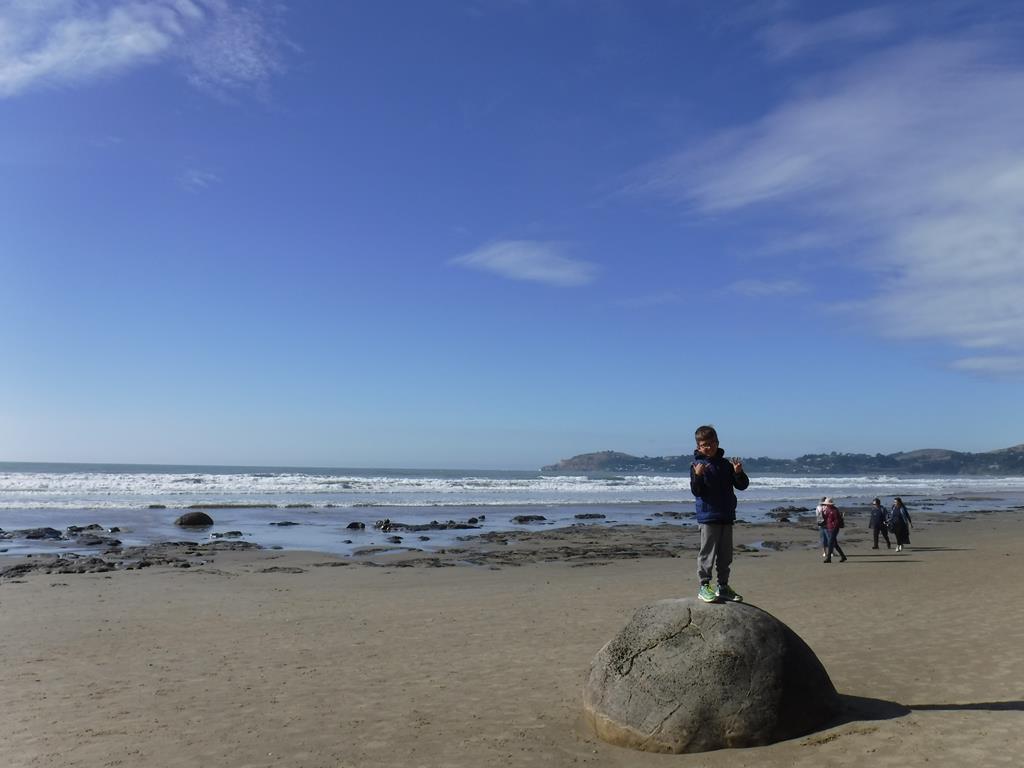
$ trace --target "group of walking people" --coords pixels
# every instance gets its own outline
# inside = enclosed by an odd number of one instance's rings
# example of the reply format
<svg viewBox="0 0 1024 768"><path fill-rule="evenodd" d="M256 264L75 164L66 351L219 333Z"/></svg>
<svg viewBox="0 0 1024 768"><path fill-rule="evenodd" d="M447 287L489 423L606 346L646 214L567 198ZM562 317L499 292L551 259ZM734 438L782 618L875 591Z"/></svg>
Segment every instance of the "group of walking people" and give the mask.
<svg viewBox="0 0 1024 768"><path fill-rule="evenodd" d="M883 537L887 549L891 548L889 533L893 533L896 543L896 551L902 551L903 546L910 544L910 530L913 526L909 512L900 497L896 497L890 509L885 509L878 498L873 499L869 526L873 534L873 549L879 549L879 534Z"/></svg>
<svg viewBox="0 0 1024 768"><path fill-rule="evenodd" d="M879 535L883 537L887 549L891 549L890 532L894 536L896 543L896 552L902 551L903 547L910 543L909 531L912 526L911 517L901 498L896 497L890 509L886 510L878 498L873 499L868 526L873 532L873 549L879 549ZM838 508L831 497L823 497L816 510L816 519L820 534L823 563L831 563L833 554L838 554L841 562L845 562L847 558L838 541L839 532L845 525L844 515Z"/></svg>

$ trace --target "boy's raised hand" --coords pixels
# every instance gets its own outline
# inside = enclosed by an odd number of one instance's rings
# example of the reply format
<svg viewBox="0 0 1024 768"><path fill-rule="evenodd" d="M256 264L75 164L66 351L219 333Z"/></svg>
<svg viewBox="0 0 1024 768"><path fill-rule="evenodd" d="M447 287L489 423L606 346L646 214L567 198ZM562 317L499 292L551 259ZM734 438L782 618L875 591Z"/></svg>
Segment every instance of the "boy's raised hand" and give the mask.
<svg viewBox="0 0 1024 768"><path fill-rule="evenodd" d="M734 457L730 459L733 466L735 472L739 473L743 471L743 465L742 458Z"/></svg>
<svg viewBox="0 0 1024 768"><path fill-rule="evenodd" d="M703 475L705 470L706 466L703 462L694 462L692 465L693 470L695 475L699 477Z"/></svg>

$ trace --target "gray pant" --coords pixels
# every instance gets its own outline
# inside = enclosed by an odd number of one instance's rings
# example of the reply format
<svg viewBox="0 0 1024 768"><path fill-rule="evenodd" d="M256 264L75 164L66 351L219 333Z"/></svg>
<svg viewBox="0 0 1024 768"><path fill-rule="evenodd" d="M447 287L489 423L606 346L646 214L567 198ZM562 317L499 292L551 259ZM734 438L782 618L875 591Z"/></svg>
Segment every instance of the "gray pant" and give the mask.
<svg viewBox="0 0 1024 768"><path fill-rule="evenodd" d="M701 540L698 558L698 573L701 584L710 583L713 570L717 569L717 580L719 585L728 585L733 552L733 524L706 523L700 525Z"/></svg>

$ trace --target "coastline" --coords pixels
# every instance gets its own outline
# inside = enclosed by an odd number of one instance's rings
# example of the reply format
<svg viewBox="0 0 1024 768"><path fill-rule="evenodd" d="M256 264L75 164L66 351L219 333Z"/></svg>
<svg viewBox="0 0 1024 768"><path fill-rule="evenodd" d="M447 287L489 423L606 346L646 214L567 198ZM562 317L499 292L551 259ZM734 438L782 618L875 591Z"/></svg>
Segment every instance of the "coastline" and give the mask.
<svg viewBox="0 0 1024 768"><path fill-rule="evenodd" d="M695 591L695 529L669 525L589 527L473 537L446 553L375 553L346 558L311 552L212 548L187 569L163 562L141 569L64 575L36 569L0 581L3 723L0 746L11 768L126 764L254 766L566 765L660 766L666 758L614 748L595 739L582 723L579 694L591 658L641 604ZM1024 678L1024 585L1018 575L1024 548L1024 512L975 512L963 515L915 514L911 548L900 554L873 549L861 519L843 531L850 562L821 566L813 524L738 525L733 580L748 601L776 615L809 643L852 708L847 719L817 733L767 747L680 756L679 765L696 766L875 764L921 766L943 760L982 765L1014 765L1021 745L1019 680Z"/></svg>
<svg viewBox="0 0 1024 768"><path fill-rule="evenodd" d="M312 550L342 555L392 543L432 551L457 547L468 532L457 528L474 525L479 533L562 528L582 522L594 525L692 523L693 504L687 476L638 475L552 476L522 471L422 470L355 470L242 468L37 465L10 467L0 475L0 563L12 556L72 551L84 555L113 547L115 538L125 548L186 539L201 542L229 539L292 550ZM739 497L738 518L753 523L774 520L778 509L801 508L809 512L825 494L838 499L842 509L850 514L867 508L873 497L903 496L914 515L924 511L960 514L977 509L1024 509L1024 477L894 476L758 476ZM183 530L173 523L180 515L193 510L208 510L215 521L210 529ZM406 524L406 531L375 532L374 521L386 519ZM532 517L536 521L520 525L517 517Z"/></svg>

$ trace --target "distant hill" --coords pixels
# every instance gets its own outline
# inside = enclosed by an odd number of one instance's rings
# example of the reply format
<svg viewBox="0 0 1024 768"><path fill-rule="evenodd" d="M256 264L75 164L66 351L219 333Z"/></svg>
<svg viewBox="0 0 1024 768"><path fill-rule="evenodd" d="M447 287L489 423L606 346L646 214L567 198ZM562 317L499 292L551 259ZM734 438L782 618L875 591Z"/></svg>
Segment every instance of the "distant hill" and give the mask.
<svg viewBox="0 0 1024 768"><path fill-rule="evenodd" d="M794 459L776 459L767 457L743 458L747 472L771 474L873 474L877 473L939 475L1024 475L1024 443L1012 447L981 453L958 452L946 449L922 449L891 454L865 454L849 453L807 454ZM594 472L635 473L688 472L693 454L659 457L639 457L613 450L582 454L542 467L543 472Z"/></svg>

